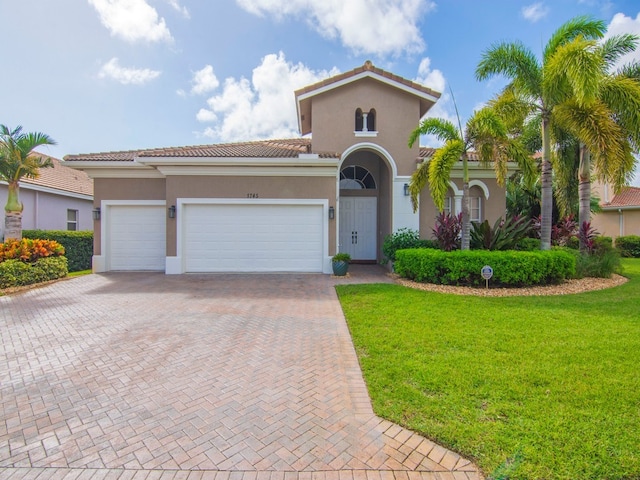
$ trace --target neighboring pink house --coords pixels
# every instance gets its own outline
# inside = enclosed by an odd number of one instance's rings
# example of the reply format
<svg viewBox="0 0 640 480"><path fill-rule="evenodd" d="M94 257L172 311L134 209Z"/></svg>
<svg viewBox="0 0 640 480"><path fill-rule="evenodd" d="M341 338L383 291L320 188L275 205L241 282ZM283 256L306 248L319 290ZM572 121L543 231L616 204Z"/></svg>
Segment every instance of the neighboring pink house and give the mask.
<svg viewBox="0 0 640 480"><path fill-rule="evenodd" d="M85 173L62 165L61 161L43 154L38 155L52 159L54 167L41 169L39 177L35 179L23 178L20 182L20 199L24 206L22 218L22 229L63 230L93 230L92 210L93 206L93 180ZM6 182L0 182L0 238L3 238L4 228L4 205L6 204L8 188Z"/></svg>
<svg viewBox="0 0 640 480"><path fill-rule="evenodd" d="M403 227L419 230L424 238L430 237L437 212L427 191L421 196L419 212L414 214L406 186L418 163L428 159L434 150L407 146L410 133L439 98L441 93L366 63L362 66L294 92L301 138L75 155L65 155L65 165L87 172L95 183L94 203L97 219L94 238L94 271L155 270L173 274L189 272L331 272L331 256L339 251L349 253L355 261L374 262L382 260L383 238ZM472 213L476 219L494 221L505 212L505 190L497 186L494 172L471 159ZM454 167L447 209L454 213L460 210L462 165Z"/></svg>
<svg viewBox="0 0 640 480"><path fill-rule="evenodd" d="M606 185L594 184L593 193L601 198L600 205L603 211L593 216L591 224L600 234L611 237L615 239L619 236L634 235L640 235L640 188L636 187L624 187L618 194L613 194L610 187Z"/></svg>

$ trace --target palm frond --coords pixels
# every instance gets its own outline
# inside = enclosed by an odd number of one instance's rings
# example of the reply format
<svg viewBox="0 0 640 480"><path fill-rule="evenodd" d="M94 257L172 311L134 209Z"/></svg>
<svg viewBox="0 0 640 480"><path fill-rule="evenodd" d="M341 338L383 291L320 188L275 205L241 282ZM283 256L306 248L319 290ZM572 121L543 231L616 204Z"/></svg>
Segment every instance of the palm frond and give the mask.
<svg viewBox="0 0 640 480"><path fill-rule="evenodd" d="M629 147L625 131L614 119L611 112L604 103L598 101L586 107L581 105L574 101L570 101L558 106L554 112L554 120L560 127L581 140L591 152L595 160L594 166L602 175L609 176L605 171L618 171L621 164L624 164Z"/></svg>
<svg viewBox="0 0 640 480"><path fill-rule="evenodd" d="M630 78L637 79L635 80L640 80L640 61L634 61L625 65L620 69L618 73L623 76Z"/></svg>
<svg viewBox="0 0 640 480"><path fill-rule="evenodd" d="M465 151L465 147L464 142L460 139L447 142L443 147L436 150L429 164L428 180L432 198L438 210L442 211L444 207L444 203L449 185L452 167L460 160Z"/></svg>
<svg viewBox="0 0 640 480"><path fill-rule="evenodd" d="M528 95L539 96L541 81L541 66L533 53L520 42L503 42L494 45L484 52L475 72L477 80L484 80L497 75L502 75L513 82L513 87Z"/></svg>
<svg viewBox="0 0 640 480"><path fill-rule="evenodd" d="M617 75L613 76L608 76L601 82L600 93L600 98L609 109L614 112L616 121L627 131L629 139L636 149L640 147L640 80L622 75Z"/></svg>
<svg viewBox="0 0 640 480"><path fill-rule="evenodd" d="M544 64L544 74L543 87L546 97L552 105L559 103L566 98L573 98L583 104L591 101L597 96L599 79L606 68L602 56L595 52L596 43L592 40L586 40L582 37L578 37L570 42L559 46Z"/></svg>
<svg viewBox="0 0 640 480"><path fill-rule="evenodd" d="M451 122L445 119L437 118L427 118L422 121L418 127L411 132L408 144L411 149L421 135L434 135L440 140L444 142L460 139L461 135L457 127Z"/></svg>
<svg viewBox="0 0 640 480"><path fill-rule="evenodd" d="M421 163L411 176L409 184L409 192L414 213L419 209L419 196L421 192L428 183L429 175L429 160Z"/></svg>
<svg viewBox="0 0 640 480"><path fill-rule="evenodd" d="M543 53L543 63L547 62L551 56L553 56L558 48L563 45L572 41L580 36L588 40L597 40L602 38L607 30L607 25L603 20L598 20L586 15L574 17L562 25L553 33L546 46Z"/></svg>
<svg viewBox="0 0 640 480"><path fill-rule="evenodd" d="M610 68L614 66L620 58L629 53L634 52L640 39L637 35L629 34L622 34L620 35L615 35L605 40L600 44L598 49L604 60L608 68Z"/></svg>

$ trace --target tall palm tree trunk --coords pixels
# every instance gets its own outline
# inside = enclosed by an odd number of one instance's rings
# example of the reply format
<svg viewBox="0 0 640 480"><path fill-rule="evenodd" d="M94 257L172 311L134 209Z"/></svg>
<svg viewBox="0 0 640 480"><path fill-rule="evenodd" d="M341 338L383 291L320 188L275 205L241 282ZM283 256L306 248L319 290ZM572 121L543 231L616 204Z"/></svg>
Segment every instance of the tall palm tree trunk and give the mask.
<svg viewBox="0 0 640 480"><path fill-rule="evenodd" d="M470 219L469 196L469 183L468 160L468 154L465 152L462 157L463 165L463 185L462 208L462 217L461 250L470 250Z"/></svg>
<svg viewBox="0 0 640 480"><path fill-rule="evenodd" d="M23 206L19 199L19 183L14 181L8 183L8 193L7 202L5 206L5 225L4 240L12 239L16 239L20 240L22 237L22 216Z"/></svg>
<svg viewBox="0 0 640 480"><path fill-rule="evenodd" d="M541 176L541 230L540 234L541 240L541 250L550 250L551 246L552 211L552 204L553 200L552 191L552 167L550 159L551 148L550 143L550 128L548 115L543 114L542 125L543 159L542 157Z"/></svg>
<svg viewBox="0 0 640 480"><path fill-rule="evenodd" d="M591 218L590 211L591 206L590 201L591 193L590 172L591 168L590 161L590 153L587 147L583 143L580 146L580 159L578 173L579 187L579 229L586 223L590 223ZM579 246L581 251L585 250L584 239L580 235L580 244Z"/></svg>

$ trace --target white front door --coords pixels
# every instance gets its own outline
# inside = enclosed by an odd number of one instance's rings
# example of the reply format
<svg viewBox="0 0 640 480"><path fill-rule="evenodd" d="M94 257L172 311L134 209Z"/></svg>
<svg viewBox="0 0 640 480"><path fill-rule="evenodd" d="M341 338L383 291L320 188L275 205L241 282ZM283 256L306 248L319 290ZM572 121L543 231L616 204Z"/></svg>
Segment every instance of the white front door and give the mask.
<svg viewBox="0 0 640 480"><path fill-rule="evenodd" d="M339 251L350 254L353 260L377 260L376 252L377 210L377 197L346 197L342 196L340 199L340 240Z"/></svg>

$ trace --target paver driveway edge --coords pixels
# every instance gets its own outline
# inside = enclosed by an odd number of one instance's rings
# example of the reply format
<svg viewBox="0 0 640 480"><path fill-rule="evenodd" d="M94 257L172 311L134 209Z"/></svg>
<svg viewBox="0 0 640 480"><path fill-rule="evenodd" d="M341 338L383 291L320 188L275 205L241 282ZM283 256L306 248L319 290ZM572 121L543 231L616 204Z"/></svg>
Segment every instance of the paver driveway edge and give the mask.
<svg viewBox="0 0 640 480"><path fill-rule="evenodd" d="M430 441L375 416L334 284L346 282L323 275L170 275L131 273L83 276L0 299L0 479L128 480L133 479L297 480L363 480L474 479L482 477L472 463ZM372 281L369 275L353 275L347 282Z"/></svg>

